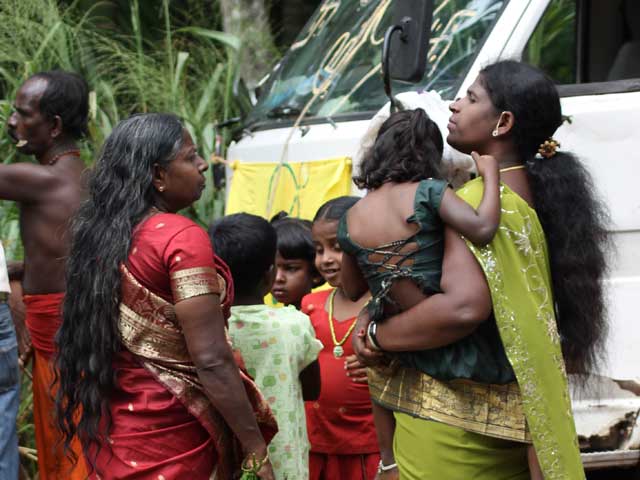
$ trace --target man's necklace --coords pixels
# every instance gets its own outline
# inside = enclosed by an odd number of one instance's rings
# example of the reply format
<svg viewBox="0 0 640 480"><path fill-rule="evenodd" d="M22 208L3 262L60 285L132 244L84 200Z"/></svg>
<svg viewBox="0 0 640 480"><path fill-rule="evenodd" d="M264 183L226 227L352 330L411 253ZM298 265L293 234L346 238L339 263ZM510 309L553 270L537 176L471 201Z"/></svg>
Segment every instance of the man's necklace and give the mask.
<svg viewBox="0 0 640 480"><path fill-rule="evenodd" d="M344 349L342 346L346 341L354 329L357 321L357 316L356 318L348 329L344 337L339 341L337 340L334 328L333 320L334 304L334 299L337 289L334 289L331 293L329 297L329 309L328 316L330 331L332 339L334 346L333 350L333 354L335 358L341 358L344 354Z"/></svg>
<svg viewBox="0 0 640 480"><path fill-rule="evenodd" d="M53 157L48 163L48 165L53 165L62 157L68 155L78 157L80 157L80 150L76 148L71 149L65 150L53 156Z"/></svg>

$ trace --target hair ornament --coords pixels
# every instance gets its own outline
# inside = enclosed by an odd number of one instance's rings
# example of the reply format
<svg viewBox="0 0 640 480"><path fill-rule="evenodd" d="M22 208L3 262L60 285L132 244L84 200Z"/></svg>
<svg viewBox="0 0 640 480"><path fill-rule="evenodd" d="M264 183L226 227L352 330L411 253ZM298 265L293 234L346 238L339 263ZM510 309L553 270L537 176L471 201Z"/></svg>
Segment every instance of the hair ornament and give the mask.
<svg viewBox="0 0 640 480"><path fill-rule="evenodd" d="M560 147L560 143L553 139L554 138L550 138L539 146L538 152L542 157L549 158L553 157L557 153L557 149Z"/></svg>

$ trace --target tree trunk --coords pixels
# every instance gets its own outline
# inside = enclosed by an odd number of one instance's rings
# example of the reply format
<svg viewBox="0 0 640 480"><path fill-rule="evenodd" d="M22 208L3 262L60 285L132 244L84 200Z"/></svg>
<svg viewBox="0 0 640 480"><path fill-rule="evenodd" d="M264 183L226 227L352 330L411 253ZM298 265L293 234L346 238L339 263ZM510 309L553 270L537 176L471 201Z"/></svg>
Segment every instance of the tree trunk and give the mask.
<svg viewBox="0 0 640 480"><path fill-rule="evenodd" d="M269 23L269 16L264 0L219 0L223 16L224 31L237 36L243 41L240 70L241 75L248 87L253 87L270 69L279 55L275 46Z"/></svg>

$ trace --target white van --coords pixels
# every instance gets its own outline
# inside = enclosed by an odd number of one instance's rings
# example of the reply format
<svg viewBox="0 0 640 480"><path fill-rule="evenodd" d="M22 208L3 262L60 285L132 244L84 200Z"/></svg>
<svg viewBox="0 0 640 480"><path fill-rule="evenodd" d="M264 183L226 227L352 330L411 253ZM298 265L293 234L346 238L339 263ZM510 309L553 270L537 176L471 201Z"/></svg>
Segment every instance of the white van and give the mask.
<svg viewBox="0 0 640 480"><path fill-rule="evenodd" d="M557 81L566 121L556 135L563 149L574 152L588 167L612 215L615 245L609 287L610 333L607 346L607 360L590 380L588 391L572 391L576 422L585 465L587 469L638 464L640 443L640 314L640 118L640 0L435 0L426 73L418 84L393 83L393 93L419 90L435 90L448 102L463 94L483 66L500 59L522 59L543 69ZM380 74L380 53L383 34L391 23L393 4L392 0L325 0L263 86L263 94L245 121L243 135L228 148L227 160L242 162L285 162L293 164L343 156L354 157L371 118L387 101ZM232 170L228 170L230 190L234 190Z"/></svg>

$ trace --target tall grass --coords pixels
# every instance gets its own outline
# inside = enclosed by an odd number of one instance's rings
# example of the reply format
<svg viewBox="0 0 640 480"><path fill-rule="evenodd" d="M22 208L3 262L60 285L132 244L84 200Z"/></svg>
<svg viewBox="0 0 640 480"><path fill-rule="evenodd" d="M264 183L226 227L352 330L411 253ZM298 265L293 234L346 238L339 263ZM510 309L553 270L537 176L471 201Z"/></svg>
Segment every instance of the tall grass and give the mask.
<svg viewBox="0 0 640 480"><path fill-rule="evenodd" d="M121 117L137 112L164 111L176 113L181 117L205 158L209 158L214 151L217 132L214 125L236 114L237 104L233 97L232 88L237 70L236 56L240 46L238 39L222 32L198 26L173 27L169 1L161 1L162 40L149 41L142 33L139 0L134 0L130 3L132 35L102 35L93 39L93 47L97 60L99 77L111 79L103 88L107 103L118 105L117 111ZM222 201L223 196L215 190L209 181L201 199L189 209L186 213L202 224L208 223L222 208L215 203ZM110 130L114 119L107 114L97 133L103 138ZM101 103L99 95L96 102Z"/></svg>

